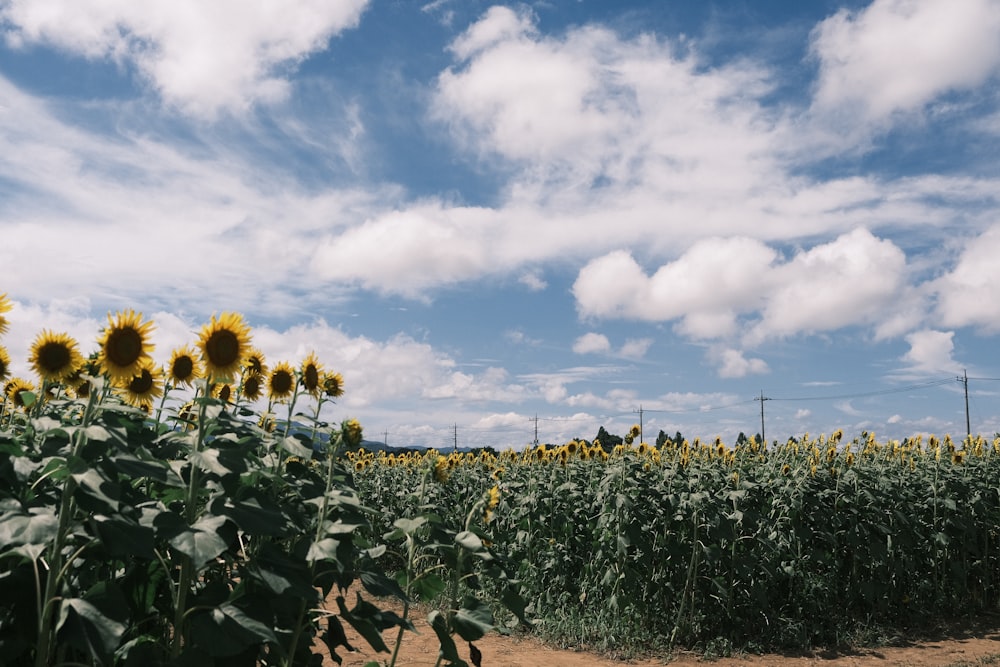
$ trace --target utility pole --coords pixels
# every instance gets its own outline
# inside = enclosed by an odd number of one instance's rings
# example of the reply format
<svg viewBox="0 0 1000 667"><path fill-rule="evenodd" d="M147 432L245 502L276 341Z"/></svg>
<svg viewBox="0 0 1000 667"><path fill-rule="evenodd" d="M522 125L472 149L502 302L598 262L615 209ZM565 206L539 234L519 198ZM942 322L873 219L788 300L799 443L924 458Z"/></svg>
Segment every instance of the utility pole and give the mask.
<svg viewBox="0 0 1000 667"><path fill-rule="evenodd" d="M387 448L388 447L388 430L384 431L384 444Z"/></svg>
<svg viewBox="0 0 1000 667"><path fill-rule="evenodd" d="M968 383L967 369L963 369L963 376L955 379L963 383L964 387L965 411L967 432L967 436L971 436L971 430L969 404Z"/></svg>
<svg viewBox="0 0 1000 667"><path fill-rule="evenodd" d="M537 448L539 444L538 435L538 417L536 412L535 418L529 418L529 421L534 421L534 437L533 446Z"/></svg>
<svg viewBox="0 0 1000 667"><path fill-rule="evenodd" d="M457 423L455 423L453 429L454 427L454 436L453 451L457 453Z"/></svg>
<svg viewBox="0 0 1000 667"><path fill-rule="evenodd" d="M643 409L641 403L638 409L632 412L637 412L639 416L639 421L640 433L639 435L640 445L643 441Z"/></svg>
<svg viewBox="0 0 1000 667"><path fill-rule="evenodd" d="M765 424L764 405L764 401L772 399L765 397L762 389L760 395L753 400L759 400L761 405L761 429L762 443L765 448L767 447L767 442L765 434Z"/></svg>

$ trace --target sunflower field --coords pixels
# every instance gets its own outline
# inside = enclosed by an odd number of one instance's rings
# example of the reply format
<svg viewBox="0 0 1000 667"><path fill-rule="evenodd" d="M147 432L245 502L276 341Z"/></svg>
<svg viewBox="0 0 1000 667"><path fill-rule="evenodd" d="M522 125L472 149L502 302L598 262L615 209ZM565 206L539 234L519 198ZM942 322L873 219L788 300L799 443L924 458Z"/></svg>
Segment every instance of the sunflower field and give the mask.
<svg viewBox="0 0 1000 667"><path fill-rule="evenodd" d="M412 496L399 491L415 486L432 460L437 480L423 500L454 522L450 508L461 508L465 499L486 493L498 499L482 517L493 540L502 545L515 570L524 599L540 633L563 643L621 653L651 651L661 654L679 645L708 652L817 646L878 639L878 634L998 608L1000 592L1000 438L989 443L978 436L956 444L950 437L880 442L869 432L847 443L839 431L828 438L804 436L768 448L753 440L731 448L720 441L668 443L661 449L634 442L607 450L597 442L573 441L561 446L492 453L351 454L361 501L380 509L383 517L411 510Z"/></svg>
<svg viewBox="0 0 1000 667"><path fill-rule="evenodd" d="M481 535L481 512L497 503L489 493L465 500L467 513L453 524L419 504L391 518L363 503L355 488L351 463L339 454L359 447L363 428L353 418L330 424L320 419L322 407L344 393L342 376L324 370L314 353L295 365L282 361L269 368L262 353L251 345L252 332L238 313L224 313L203 326L198 340L173 352L165 368L152 362L154 324L132 310L111 315L87 357L69 334L44 330L36 336L29 359L35 378L9 377L10 356L0 342L0 582L0 660L5 666L94 665L156 666L320 665L328 654L337 664L351 647L344 630L347 624L393 664L406 631L412 631L410 603L433 598L430 622L442 645L437 663L464 666L454 637L471 642L494 628L494 606L523 619L523 607L505 561ZM387 570L389 544L412 544L417 533L434 537L421 553L449 566L439 589L418 576L425 559L400 560L410 566ZM374 597L394 597L404 605L403 615L379 608ZM10 302L0 293L0 337L7 332ZM480 581L489 583L496 599L486 599Z"/></svg>
<svg viewBox="0 0 1000 667"><path fill-rule="evenodd" d="M11 303L0 294L0 653L4 665L171 665L317 665L352 649L344 629L350 626L394 666L415 613L425 614L440 646L436 664L467 667L465 646L492 630L530 629L553 641L617 653L668 653L681 646L709 653L857 642L943 617L954 619L997 608L1000 598L1000 440L923 437L881 442L872 434L792 437L785 443L668 440L660 449L639 441L638 426L615 448L585 441L499 452L369 452L362 448L362 425L353 419L325 420L322 412L346 390L341 375L324 369L317 355L269 364L240 314L214 315L191 343L174 350L164 367L152 362L154 323L131 310L113 314L87 350L66 333L42 330L29 351L32 378L10 377L11 360L3 342Z"/></svg>

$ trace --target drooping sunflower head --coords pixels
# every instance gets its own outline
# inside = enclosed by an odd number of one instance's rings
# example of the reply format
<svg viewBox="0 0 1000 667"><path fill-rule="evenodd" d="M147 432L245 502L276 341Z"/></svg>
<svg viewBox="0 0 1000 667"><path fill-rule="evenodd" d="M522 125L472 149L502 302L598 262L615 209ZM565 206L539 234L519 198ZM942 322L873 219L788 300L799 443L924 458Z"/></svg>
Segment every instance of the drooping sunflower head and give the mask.
<svg viewBox="0 0 1000 667"><path fill-rule="evenodd" d="M206 374L215 380L228 381L238 372L250 350L251 331L239 313L224 312L217 318L213 315L210 323L205 325L201 332L199 343Z"/></svg>
<svg viewBox="0 0 1000 667"><path fill-rule="evenodd" d="M344 439L349 448L355 448L360 446L363 440L363 430L361 424L355 419L349 419L342 422L341 426Z"/></svg>
<svg viewBox="0 0 1000 667"><path fill-rule="evenodd" d="M0 294L0 336L6 333L8 329L8 320L3 315L11 310L13 306L7 296L7 293Z"/></svg>
<svg viewBox="0 0 1000 667"><path fill-rule="evenodd" d="M196 352L189 344L183 347L174 349L169 363L167 375L171 383L176 386L184 385L191 386L193 382L202 376L202 368Z"/></svg>
<svg viewBox="0 0 1000 667"><path fill-rule="evenodd" d="M9 376L11 360L5 347L0 346L0 381L4 380Z"/></svg>
<svg viewBox="0 0 1000 667"><path fill-rule="evenodd" d="M151 408L153 400L163 396L163 373L161 368L150 361L142 365L138 373L128 380L118 381L117 386L126 402L136 407L143 408Z"/></svg>
<svg viewBox="0 0 1000 667"><path fill-rule="evenodd" d="M263 353L257 348L251 348L244 361L243 371L247 375L254 375L265 376L269 373Z"/></svg>
<svg viewBox="0 0 1000 667"><path fill-rule="evenodd" d="M232 385L228 383L219 383L221 384L214 385L212 389L212 395L219 400L225 403L229 402L232 396Z"/></svg>
<svg viewBox="0 0 1000 667"><path fill-rule="evenodd" d="M270 399L277 402L283 402L292 396L295 388L295 375L294 370L291 365L286 362L280 362L272 369L268 382L268 394Z"/></svg>
<svg viewBox="0 0 1000 667"><path fill-rule="evenodd" d="M14 377L4 385L4 396L13 403L15 407L25 408L29 403L26 394L33 394L35 390L33 383L22 378Z"/></svg>
<svg viewBox="0 0 1000 667"><path fill-rule="evenodd" d="M113 319L109 312L109 326L104 330L103 335L98 341L100 348L99 360L102 368L112 380L122 380L127 381L139 374L144 363L151 359L150 353L155 347L149 340L154 327L152 322L143 322L141 313L130 310L118 312Z"/></svg>
<svg viewBox="0 0 1000 667"><path fill-rule="evenodd" d="M321 390L321 381L323 377L323 370L314 352L310 352L302 363L300 381L307 392L317 398Z"/></svg>
<svg viewBox="0 0 1000 667"><path fill-rule="evenodd" d="M55 333L51 331L42 331L33 343L29 357L29 362L35 371L43 381L60 382L69 378L84 365L84 360L78 349L77 342L66 333Z"/></svg>
<svg viewBox="0 0 1000 667"><path fill-rule="evenodd" d="M255 373L249 373L243 379L242 390L242 394L249 402L254 402L260 399L263 393L264 380L262 375Z"/></svg>
<svg viewBox="0 0 1000 667"><path fill-rule="evenodd" d="M343 378L340 373L334 373L328 372L323 375L323 390L326 395L332 398L336 398L344 394L343 383Z"/></svg>

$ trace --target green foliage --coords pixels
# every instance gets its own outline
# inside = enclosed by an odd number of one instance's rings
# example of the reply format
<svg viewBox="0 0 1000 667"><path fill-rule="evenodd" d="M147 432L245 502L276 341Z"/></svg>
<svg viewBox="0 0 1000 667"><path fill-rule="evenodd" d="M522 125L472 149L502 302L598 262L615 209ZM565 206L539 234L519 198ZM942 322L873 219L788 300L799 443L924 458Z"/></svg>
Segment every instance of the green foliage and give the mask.
<svg viewBox="0 0 1000 667"><path fill-rule="evenodd" d="M851 444L804 439L766 450L749 438L741 446L669 444L662 451L628 447L604 460L584 443L489 458L452 456L447 479L434 485L423 501L451 525L461 519L456 510L498 483L501 500L488 525L492 541L501 544L539 629L554 640L624 653L681 645L715 651L722 647L759 649L837 644L871 627L898 628L934 618L996 609L1000 598L1000 457L997 446L970 439L959 449L949 440L922 448L917 441L878 443L866 434ZM380 507L382 516L398 516L414 510L415 499L400 490L418 488L425 468L381 457L357 475L361 498Z"/></svg>
<svg viewBox="0 0 1000 667"><path fill-rule="evenodd" d="M256 414L198 393L193 412L182 419L167 408L151 419L146 412L122 405L97 378L87 399L36 401L3 413L0 434L0 654L7 666L70 664L143 666L212 664L319 665L318 642L323 642L339 664L338 651L351 650L342 627L348 623L378 651L390 652L380 634L390 628L414 629L408 619L383 610L358 593L349 607L345 596L349 585L358 581L369 596L433 597L444 591L438 574L400 585L382 568L387 550L374 526L382 517L358 498L352 472L338 455L343 446L360 438L360 426L351 420L334 426L304 417L280 430L261 428ZM464 523L453 528L423 507L410 507L400 525L404 535L422 533L420 549L436 554L458 573L463 559L489 561L489 552ZM476 638L493 627L480 599L469 595L434 627L442 633L442 660L451 659L451 634ZM473 583L462 575L460 591L466 596ZM336 609L324 609L324 600L333 591ZM504 573L484 566L475 575Z"/></svg>

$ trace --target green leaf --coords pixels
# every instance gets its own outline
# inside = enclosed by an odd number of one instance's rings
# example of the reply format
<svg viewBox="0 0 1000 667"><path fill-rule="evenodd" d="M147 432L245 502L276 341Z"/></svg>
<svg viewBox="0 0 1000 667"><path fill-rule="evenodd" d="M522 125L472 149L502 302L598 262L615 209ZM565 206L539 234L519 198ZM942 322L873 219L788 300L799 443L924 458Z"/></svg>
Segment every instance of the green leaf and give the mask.
<svg viewBox="0 0 1000 667"><path fill-rule="evenodd" d="M57 626L59 641L64 641L70 645L96 658L103 664L110 664L111 657L126 629L125 625L106 616L95 606L82 598L68 598L61 601Z"/></svg>
<svg viewBox="0 0 1000 667"><path fill-rule="evenodd" d="M342 664L342 658L336 653L336 649L342 646L349 652L354 652L357 650L350 644L342 625L337 616L330 616L328 620L327 630L322 634L321 639L326 645L330 653L331 658L338 664ZM377 663L371 663L377 665Z"/></svg>
<svg viewBox="0 0 1000 667"><path fill-rule="evenodd" d="M81 505L93 511L104 511L110 513L117 513L119 509L120 490L117 484L106 478L98 468L91 467L81 459L76 459L71 462L71 475L77 484L77 498Z"/></svg>
<svg viewBox="0 0 1000 667"><path fill-rule="evenodd" d="M452 622L456 632L465 640L470 642L479 639L494 628L493 621L493 616L489 606L473 596L466 596L461 607L454 616Z"/></svg>
<svg viewBox="0 0 1000 667"><path fill-rule="evenodd" d="M311 448L302 444L296 436L290 436L281 440L281 447L294 456L297 456L306 459L312 458L313 451Z"/></svg>
<svg viewBox="0 0 1000 667"><path fill-rule="evenodd" d="M306 558L309 563L320 560L329 560L338 561L337 551L340 545L340 541L330 538L326 538L317 542L313 542L310 547Z"/></svg>
<svg viewBox="0 0 1000 667"><path fill-rule="evenodd" d="M374 624L373 619L375 614L371 611L374 607L369 603L364 602L359 594L354 610L348 610L341 595L337 597L337 602L341 615L368 643L376 652L390 652L381 635L381 629Z"/></svg>
<svg viewBox="0 0 1000 667"><path fill-rule="evenodd" d="M225 516L211 516L202 519L189 529L184 531L170 540L170 544L178 551L188 556L192 561L195 568L199 569L206 563L220 555L228 546L225 540L220 537L217 532L227 520Z"/></svg>
<svg viewBox="0 0 1000 667"><path fill-rule="evenodd" d="M421 516L414 518L401 518L394 521L393 526L401 531L406 535L413 535L419 528L425 524L427 520Z"/></svg>
<svg viewBox="0 0 1000 667"><path fill-rule="evenodd" d="M474 533L470 531L462 531L455 536L455 542L467 550L474 552L478 552L484 550L484 546L482 540Z"/></svg>
<svg viewBox="0 0 1000 667"><path fill-rule="evenodd" d="M405 593L396 582L379 572L363 571L360 575L361 583L368 592L377 597L385 597L392 596L402 601L407 599Z"/></svg>
<svg viewBox="0 0 1000 667"><path fill-rule="evenodd" d="M118 514L113 516L95 515L90 518L91 525L106 550L113 556L137 556L143 558L151 559L155 558L154 545L155 540L153 528L141 525L133 519Z"/></svg>
<svg viewBox="0 0 1000 667"><path fill-rule="evenodd" d="M279 536L288 533L288 519L278 506L268 501L265 508L259 500L251 497L241 501L235 501L227 497L219 497L211 504L210 509L214 514L226 516L234 522L241 530L252 535L271 536Z"/></svg>
<svg viewBox="0 0 1000 667"><path fill-rule="evenodd" d="M219 461L219 450L209 448L202 451L192 451L189 455L189 459L194 465L207 472L222 476L234 472L223 463Z"/></svg>
<svg viewBox="0 0 1000 667"><path fill-rule="evenodd" d="M454 642L449 632L447 621L445 616L439 610L434 610L428 616L428 621L438 638L440 647L440 654L452 665L459 667L469 667L459 656Z"/></svg>
<svg viewBox="0 0 1000 667"><path fill-rule="evenodd" d="M131 478L145 478L176 487L184 486L183 479L172 470L169 465L162 461L156 460L143 460L131 454L123 453L112 458L120 472Z"/></svg>
<svg viewBox="0 0 1000 667"><path fill-rule="evenodd" d="M411 589L413 593L419 600L426 601L430 601L435 599L444 592L447 586L446 582L440 577L432 572L414 580L411 585Z"/></svg>

